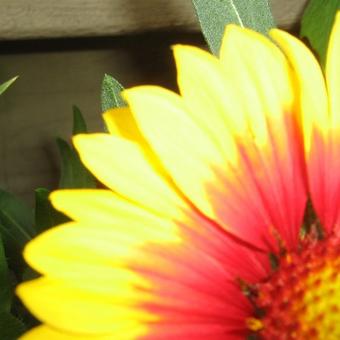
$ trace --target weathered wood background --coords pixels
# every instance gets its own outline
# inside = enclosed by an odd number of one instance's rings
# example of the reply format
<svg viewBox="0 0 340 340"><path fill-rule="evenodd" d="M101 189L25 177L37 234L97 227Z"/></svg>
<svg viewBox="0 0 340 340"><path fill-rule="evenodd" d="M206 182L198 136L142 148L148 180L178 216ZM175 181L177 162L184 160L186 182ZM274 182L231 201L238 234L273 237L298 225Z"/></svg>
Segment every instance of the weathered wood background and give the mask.
<svg viewBox="0 0 340 340"><path fill-rule="evenodd" d="M0 23L0 39L6 39L50 37L107 36L118 35L158 29L172 29L197 30L198 26L190 0L57 0L1 0ZM296 23L307 0L270 0L271 6L278 25L288 27ZM212 2L217 0L206 0Z"/></svg>
<svg viewBox="0 0 340 340"><path fill-rule="evenodd" d="M33 188L42 187L55 188L58 178L58 155L54 142L54 137L59 136L68 137L71 130L71 106L76 103L83 111L92 131L100 131L102 127L100 116L100 86L104 73L112 74L127 87L143 83L159 84L174 87L175 81L174 67L169 46L176 42L203 44L190 0L29 0L0 0L0 83L15 75L21 76L9 91L0 97L0 187L8 190L33 203ZM272 0L271 2L276 20L281 27L290 28L296 24L307 0ZM56 37L93 37L77 40L37 40ZM111 38L93 38L107 35Z"/></svg>

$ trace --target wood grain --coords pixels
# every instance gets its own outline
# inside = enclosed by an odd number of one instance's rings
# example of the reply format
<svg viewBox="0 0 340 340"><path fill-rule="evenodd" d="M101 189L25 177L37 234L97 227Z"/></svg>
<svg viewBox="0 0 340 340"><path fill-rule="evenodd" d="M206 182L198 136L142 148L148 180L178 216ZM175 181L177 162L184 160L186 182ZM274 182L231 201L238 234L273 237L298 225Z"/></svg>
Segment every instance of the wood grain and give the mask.
<svg viewBox="0 0 340 340"><path fill-rule="evenodd" d="M108 36L112 36L145 31L162 29L196 31L198 30L197 20L190 0L57 0L0 0L0 39L4 40L61 37ZM278 25L286 28L296 24L307 1L308 0L271 0L271 6Z"/></svg>
<svg viewBox="0 0 340 340"><path fill-rule="evenodd" d="M174 88L176 75L170 45L177 41L177 37L153 36L151 40L148 35L143 37L130 38L130 43L122 43L120 39L109 48L97 49L61 50L56 47L54 51L26 52L0 54L0 82L19 74L18 80L0 98L0 187L13 193L33 204L35 188L42 187L53 189L57 187L59 172L59 156L54 137L70 138L72 125L72 105L77 104L83 112L91 132L103 131L103 121L101 117L100 92L101 82L105 73L113 75L126 87L143 84L157 84ZM182 38L181 42L195 44L197 41L189 41Z"/></svg>

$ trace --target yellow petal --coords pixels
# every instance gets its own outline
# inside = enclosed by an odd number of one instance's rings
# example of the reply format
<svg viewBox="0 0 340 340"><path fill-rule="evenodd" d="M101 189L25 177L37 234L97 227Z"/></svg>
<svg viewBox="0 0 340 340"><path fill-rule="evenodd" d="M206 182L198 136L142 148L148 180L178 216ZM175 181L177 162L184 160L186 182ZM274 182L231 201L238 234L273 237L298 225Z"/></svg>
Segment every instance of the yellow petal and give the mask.
<svg viewBox="0 0 340 340"><path fill-rule="evenodd" d="M336 16L332 32L330 37L327 54L326 71L326 75L329 98L330 111L332 119L332 125L339 133L340 125L340 10Z"/></svg>
<svg viewBox="0 0 340 340"><path fill-rule="evenodd" d="M132 221L131 225L126 224L127 220L120 225L113 222L112 225L108 224L97 224L88 222L88 224L72 222L61 225L42 234L37 237L26 246L24 250L24 256L27 262L36 270L41 273L57 276L66 276L93 275L95 271L98 278L111 279L113 280L118 279L127 283L134 282L138 279L131 274L117 267L124 267L132 259L136 258L139 254L141 246L147 243L176 243L180 241L171 229L161 229L172 227L170 222L168 226L165 224L155 223L144 226L143 219L137 219L135 222L132 215L129 221ZM138 230L138 222L140 222L140 227ZM158 226L160 230L156 230Z"/></svg>
<svg viewBox="0 0 340 340"><path fill-rule="evenodd" d="M259 33L233 25L228 25L223 40L220 52L220 60L224 67L226 73L235 90L234 97L234 101L243 108L243 112L244 118L248 125L248 130L242 130L242 139L248 139L252 138L258 146L267 146L270 142L267 125L270 125L273 135L276 136L275 129L279 130L283 123L284 117L286 113L290 113L293 105L293 94L289 66L282 52L268 39ZM236 135L239 133L234 131Z"/></svg>
<svg viewBox="0 0 340 340"><path fill-rule="evenodd" d="M103 117L110 134L124 138L134 142L138 144L142 149L144 153L146 158L150 163L156 172L166 180L168 180L168 176L166 172L162 167L159 161L150 148L145 139L142 135L131 112L131 110L127 107L123 107L119 108L113 109L106 111L103 115Z"/></svg>
<svg viewBox="0 0 340 340"><path fill-rule="evenodd" d="M125 301L119 297L119 291L117 288L117 295L102 294L83 288L81 280L76 283L48 278L40 278L20 285L17 289L17 293L29 309L43 322L53 327L70 332L81 333L92 335L121 334L126 330L133 330L140 335L145 331L142 322L155 320L155 317L142 310L133 306L129 300Z"/></svg>
<svg viewBox="0 0 340 340"><path fill-rule="evenodd" d="M327 94L324 80L320 66L312 53L300 40L285 32L274 28L270 33L272 37L279 45L287 56L294 70L297 83L296 86L299 93L299 105L296 109L300 112L302 128L303 128L305 149L308 155L311 148L311 140L314 128L324 135L328 132L328 115Z"/></svg>
<svg viewBox="0 0 340 340"><path fill-rule="evenodd" d="M131 340L136 339L136 336L140 335L145 332L138 329L138 326L133 330L129 329L125 330L119 334L112 334L95 336L91 335L70 333L66 333L60 330L55 329L45 325L43 325L34 328L19 338L19 340L72 340L113 340L113 338L117 340Z"/></svg>
<svg viewBox="0 0 340 340"><path fill-rule="evenodd" d="M231 129L240 132L246 130L246 123L244 119L241 105L234 100L235 96L234 89L227 78L220 62L212 55L198 48L178 45L174 47L174 54L177 66L178 84L185 103L189 109L188 112L192 117L217 145L221 150L228 161L235 165L238 156L234 140L229 131Z"/></svg>
<svg viewBox="0 0 340 340"><path fill-rule="evenodd" d="M95 175L98 179L111 189L129 199L154 212L170 217L178 217L179 213L179 207L184 204L166 180L158 174L147 159L144 152L137 144L121 138L105 134L92 134L90 135L77 135L73 140L83 162Z"/></svg>
<svg viewBox="0 0 340 340"><path fill-rule="evenodd" d="M76 221L95 226L107 226L111 232L115 235L121 234L123 236L132 238L136 244L141 244L145 242L171 242L177 240L176 233L177 228L175 223L170 220L155 215L125 200L108 190L94 190L82 189L80 190L61 190L53 192L50 197L53 204L56 208Z"/></svg>
<svg viewBox="0 0 340 340"><path fill-rule="evenodd" d="M123 92L123 96L127 101L143 133L160 160L182 192L202 211L211 217L214 215L206 191L206 184L215 180L215 174L213 169L220 166L224 163L221 154L212 141L197 125L189 116L186 110L186 106L181 98L175 94L167 90L152 86L146 86L142 87L137 87Z"/></svg>
<svg viewBox="0 0 340 340"><path fill-rule="evenodd" d="M120 107L122 108L117 108L106 111L103 115L104 120L108 129L111 134L135 141L140 144L145 144L145 140L143 136L142 136L134 119L129 108L127 107Z"/></svg>

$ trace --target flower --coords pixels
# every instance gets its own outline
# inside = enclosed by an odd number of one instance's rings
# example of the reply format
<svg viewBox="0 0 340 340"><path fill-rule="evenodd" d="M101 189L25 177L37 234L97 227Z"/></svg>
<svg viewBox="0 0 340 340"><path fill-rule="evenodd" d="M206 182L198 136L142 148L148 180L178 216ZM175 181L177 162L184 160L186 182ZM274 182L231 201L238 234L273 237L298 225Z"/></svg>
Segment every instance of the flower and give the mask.
<svg viewBox="0 0 340 340"><path fill-rule="evenodd" d="M162 88L151 86L136 87L123 92L129 108L106 112L104 117L111 134L77 135L74 143L84 163L108 189L96 190L62 190L52 193L51 200L56 208L69 216L73 221L47 231L29 243L24 252L25 260L43 276L19 286L17 291L23 302L43 324L26 334L23 339L243 339L340 339L340 240L339 236L340 156L340 16L339 12L330 39L325 77L311 52L296 38L275 28L269 33L276 44L258 33L232 25L226 28L219 59L197 48L186 46L174 46L180 96Z"/></svg>

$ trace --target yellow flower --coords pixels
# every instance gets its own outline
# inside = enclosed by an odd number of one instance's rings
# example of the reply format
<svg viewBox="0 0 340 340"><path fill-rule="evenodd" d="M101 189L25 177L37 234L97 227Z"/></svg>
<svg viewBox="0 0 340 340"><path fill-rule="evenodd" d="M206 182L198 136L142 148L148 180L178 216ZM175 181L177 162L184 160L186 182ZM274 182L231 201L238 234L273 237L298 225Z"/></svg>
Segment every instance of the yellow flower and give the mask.
<svg viewBox="0 0 340 340"><path fill-rule="evenodd" d="M340 240L339 236L340 216L340 15L338 13L330 40L325 78L311 52L298 39L276 28L269 33L277 45L258 33L231 25L227 27L219 59L197 48L186 46L175 46L174 51L178 72L179 95L158 87L146 86L129 89L123 94L130 108L107 112L104 116L111 134L76 135L74 143L84 163L108 189L98 190L61 190L52 194L51 199L55 207L73 220L44 233L28 244L24 253L26 261L43 276L18 286L18 294L29 309L43 324L26 334L22 339L244 339L248 337L270 339L340 339ZM314 216L303 215L307 204Z"/></svg>

